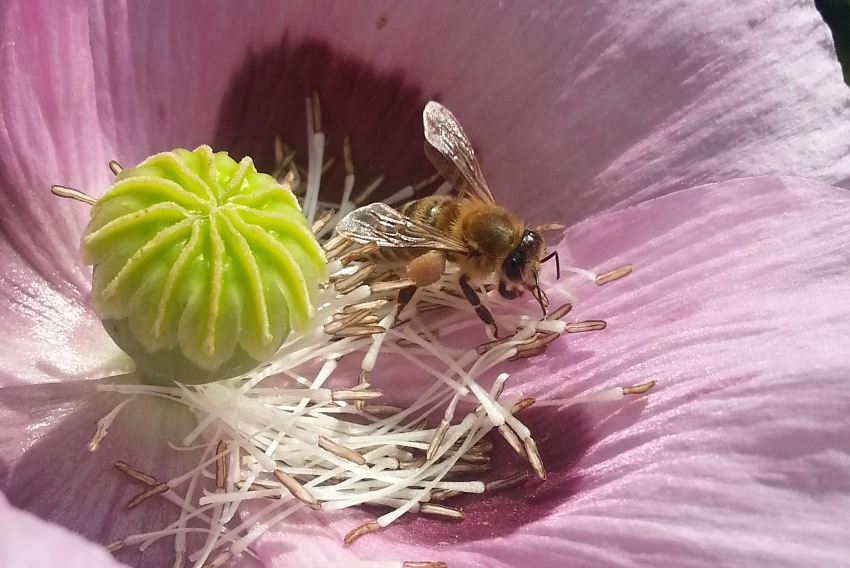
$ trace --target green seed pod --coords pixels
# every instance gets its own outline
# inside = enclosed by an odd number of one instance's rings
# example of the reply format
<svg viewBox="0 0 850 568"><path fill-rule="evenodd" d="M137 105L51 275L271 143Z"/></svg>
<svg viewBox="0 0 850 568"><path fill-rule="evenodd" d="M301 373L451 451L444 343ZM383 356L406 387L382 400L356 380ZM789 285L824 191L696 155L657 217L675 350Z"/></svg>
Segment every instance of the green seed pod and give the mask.
<svg viewBox="0 0 850 568"><path fill-rule="evenodd" d="M80 253L85 263L93 265L92 304L106 329L118 346L134 359L141 373L150 381L168 385L173 380L188 384L200 384L237 376L270 359L291 331L306 332L314 315L319 283L327 282L326 260L291 190L268 175L257 172L250 157L237 163L224 152L215 153L206 145L191 151L180 149L151 156L136 167L123 170L91 210L91 220L82 237Z"/></svg>

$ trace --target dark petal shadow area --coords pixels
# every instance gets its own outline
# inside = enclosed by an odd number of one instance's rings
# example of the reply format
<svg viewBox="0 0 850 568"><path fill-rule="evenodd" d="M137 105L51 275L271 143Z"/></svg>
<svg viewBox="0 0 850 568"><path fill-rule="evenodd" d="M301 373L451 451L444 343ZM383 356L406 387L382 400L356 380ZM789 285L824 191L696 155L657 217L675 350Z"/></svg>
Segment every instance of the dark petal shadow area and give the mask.
<svg viewBox="0 0 850 568"><path fill-rule="evenodd" d="M382 533L390 538L408 542L412 540L427 545L457 544L506 536L528 524L544 518L573 497L581 489L583 478L578 464L594 442L590 418L587 413L579 409L531 408L521 412L518 416L531 430L547 470L547 478L544 482L537 478L526 461L518 456L502 437L494 430L486 438L494 443L492 470L483 476L485 481L506 477L518 471L529 471L529 478L525 484L491 494L462 496L441 502L447 506L461 508L466 518L461 521L442 520L432 516L405 516Z"/></svg>
<svg viewBox="0 0 850 568"><path fill-rule="evenodd" d="M151 499L132 510L127 509L128 500L147 487L116 471L115 461L123 460L163 481L194 468L200 461L199 451L174 451L167 446L170 442L180 447L182 438L195 427L195 419L184 406L151 397L139 397L123 409L109 430L108 435L97 452L89 453L87 445L96 428L96 422L110 412L126 396L94 391L98 381L12 387L0 390L0 417L4 436L38 437L28 446L23 441L19 445L25 449L17 462L0 467L2 488L11 504L78 532L90 540L103 544L137 533L162 529L177 519L180 510L160 497ZM141 553L137 546L127 547L115 554L117 559L132 566L171 565L174 555L172 538L164 538ZM17 440L0 439L5 459L15 459ZM26 413L26 429L16 428L14 415ZM203 546L203 542L189 536L190 550ZM185 493L187 485L183 484L176 491Z"/></svg>
<svg viewBox="0 0 850 568"><path fill-rule="evenodd" d="M325 161L335 155L337 164L323 177L324 198L341 194L344 176L342 161L343 140L346 135L350 137L356 180L354 196L381 173L386 177L375 195L378 199L431 176L433 170L424 155L421 113L427 100L419 87L410 84L401 72L379 73L367 63L338 53L322 41L309 41L293 44L284 36L276 45L248 56L242 67L234 75L224 97L217 124L214 149L228 151L236 159L251 155L260 171L271 171L274 166L274 139L279 134L283 142L295 150L297 163L306 165L307 148L306 99L315 91L320 98L322 129L326 136Z"/></svg>

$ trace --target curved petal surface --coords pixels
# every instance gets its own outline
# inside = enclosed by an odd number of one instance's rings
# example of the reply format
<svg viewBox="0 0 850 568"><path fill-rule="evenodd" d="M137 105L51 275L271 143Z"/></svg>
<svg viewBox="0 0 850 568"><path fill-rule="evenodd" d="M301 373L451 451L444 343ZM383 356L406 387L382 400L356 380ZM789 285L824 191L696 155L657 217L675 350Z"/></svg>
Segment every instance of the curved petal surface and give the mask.
<svg viewBox="0 0 850 568"><path fill-rule="evenodd" d="M164 482L192 470L200 461L199 451L174 451L167 444L181 445L182 440L195 426L195 418L184 406L148 397L134 399L118 414L99 450L91 454L86 447L96 430L98 422L127 397L96 390L97 385L108 382L87 380L47 384L11 386L0 390L0 487L11 504L71 530L102 545L133 535L164 528L178 517L179 509L158 496L130 510L126 507L130 499L148 487L115 470L114 464L120 460ZM127 546L115 553L116 558L132 566L171 566L174 560L173 537L155 543L142 553L137 545ZM204 544L189 534L189 546L197 548ZM189 484L185 483L174 489L184 497Z"/></svg>
<svg viewBox="0 0 850 568"><path fill-rule="evenodd" d="M624 566L842 565L849 552L844 516L850 501L850 440L845 436L850 397L845 386L850 374L849 260L850 197L845 191L800 179L768 177L733 181L684 191L589 220L571 229L559 249L581 266L603 271L628 261L636 264L632 276L601 288L569 279L558 285L583 299L576 309L578 319L603 318L609 322L606 331L569 336L552 344L547 354L515 366L509 386L542 400L587 393L609 386L659 382L646 396L621 403L572 409L543 408L521 415L530 425L550 474L547 480L460 504L468 518L459 524L421 518L363 537L350 547L340 545L345 532L371 518L371 512L303 517L265 536L256 550L268 566L337 564L389 560L442 560L459 566ZM381 362L386 377L396 377L398 370ZM561 295L552 283L548 294L555 303ZM373 383L387 391L376 373Z"/></svg>
<svg viewBox="0 0 850 568"><path fill-rule="evenodd" d="M11 568L46 568L60 566L71 568L119 568L125 565L114 560L108 552L63 528L42 521L33 514L14 509L0 492L0 531L4 536L4 542L0 549L0 565Z"/></svg>

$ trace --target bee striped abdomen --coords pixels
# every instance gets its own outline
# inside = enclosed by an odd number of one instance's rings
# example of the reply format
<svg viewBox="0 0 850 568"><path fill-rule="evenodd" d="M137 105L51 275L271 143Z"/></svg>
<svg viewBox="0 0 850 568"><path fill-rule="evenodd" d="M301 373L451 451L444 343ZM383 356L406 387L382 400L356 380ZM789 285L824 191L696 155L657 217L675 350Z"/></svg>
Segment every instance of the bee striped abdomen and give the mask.
<svg viewBox="0 0 850 568"><path fill-rule="evenodd" d="M448 233L458 213L458 200L445 196L430 196L417 200L409 201L398 207L398 211L406 216L433 227L444 233ZM393 262L405 262L417 257L429 251L431 249L403 248L382 247L379 251L369 257L374 261Z"/></svg>

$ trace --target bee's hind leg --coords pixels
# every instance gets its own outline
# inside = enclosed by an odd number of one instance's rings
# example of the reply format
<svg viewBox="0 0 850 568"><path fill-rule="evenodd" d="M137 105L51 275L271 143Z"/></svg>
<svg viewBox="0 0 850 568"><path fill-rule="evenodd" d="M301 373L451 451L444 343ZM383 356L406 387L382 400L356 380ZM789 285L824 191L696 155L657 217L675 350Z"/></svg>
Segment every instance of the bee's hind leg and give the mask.
<svg viewBox="0 0 850 568"><path fill-rule="evenodd" d="M447 258L443 251L432 250L410 261L407 266L405 276L414 280L415 284L402 289L398 292L396 312L394 326L400 322L402 312L412 299L418 287L423 287L437 282L445 271Z"/></svg>
<svg viewBox="0 0 850 568"><path fill-rule="evenodd" d="M499 339L498 328L491 313L487 307L482 304L478 295L470 284L466 276L460 276L459 283L465 297L472 306L480 319L491 328L494 338Z"/></svg>

